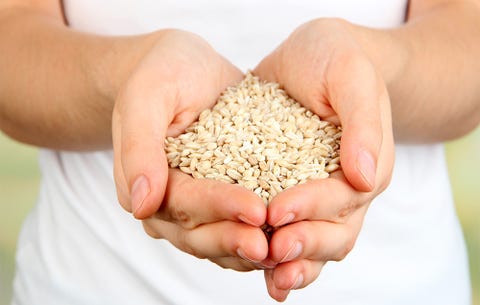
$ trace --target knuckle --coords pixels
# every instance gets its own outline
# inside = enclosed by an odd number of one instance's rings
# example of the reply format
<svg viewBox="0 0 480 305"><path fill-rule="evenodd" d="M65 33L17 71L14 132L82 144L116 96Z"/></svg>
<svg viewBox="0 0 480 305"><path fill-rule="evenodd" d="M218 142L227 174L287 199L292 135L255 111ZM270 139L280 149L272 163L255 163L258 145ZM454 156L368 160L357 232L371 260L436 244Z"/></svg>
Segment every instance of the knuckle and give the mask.
<svg viewBox="0 0 480 305"><path fill-rule="evenodd" d="M210 261L216 264L223 269L228 270L234 270L240 272L248 272L254 270L259 269L252 264L242 260L232 260L232 258L208 258Z"/></svg>
<svg viewBox="0 0 480 305"><path fill-rule="evenodd" d="M151 237L155 239L159 239L163 238L161 234L145 221L142 222L144 230L150 237Z"/></svg>
<svg viewBox="0 0 480 305"><path fill-rule="evenodd" d="M264 269L258 266L255 266L255 264L241 260L242 261L239 261L238 265L235 265L233 269L240 272L248 272L254 270L260 270Z"/></svg>
<svg viewBox="0 0 480 305"><path fill-rule="evenodd" d="M184 252L195 257L199 259L203 259L208 258L191 243L188 231L187 232L183 230L178 230L177 233L177 239L178 243L177 247Z"/></svg>
<svg viewBox="0 0 480 305"><path fill-rule="evenodd" d="M185 194L188 194L192 191L189 183L189 179L180 179L176 178L174 186L170 185L169 187L172 188L184 190L183 192L173 192L174 194L169 194L163 204L164 210L164 214L168 220L170 220L181 226L183 228L189 230L193 229L199 226L201 224L187 211L190 209L181 202L185 202Z"/></svg>
<svg viewBox="0 0 480 305"><path fill-rule="evenodd" d="M221 268L226 270L230 269L234 269L231 263L225 261L224 258L208 258L208 260L217 265Z"/></svg>
<svg viewBox="0 0 480 305"><path fill-rule="evenodd" d="M186 211L181 208L177 207L171 207L170 210L170 215L172 219L184 228L190 230L195 228L199 225L193 219Z"/></svg>
<svg viewBox="0 0 480 305"><path fill-rule="evenodd" d="M363 202L358 202L355 200L350 200L345 205L341 207L337 213L337 216L334 222L339 223L345 223L353 212L357 210L362 206L363 206Z"/></svg>
<svg viewBox="0 0 480 305"><path fill-rule="evenodd" d="M347 217L351 214L354 209L352 204L350 203L341 208L338 212L336 222L342 223L345 222Z"/></svg>
<svg viewBox="0 0 480 305"><path fill-rule="evenodd" d="M353 248L355 244L355 238L348 238L342 248L335 256L333 259L333 261L337 261L337 262L342 260L350 253Z"/></svg>

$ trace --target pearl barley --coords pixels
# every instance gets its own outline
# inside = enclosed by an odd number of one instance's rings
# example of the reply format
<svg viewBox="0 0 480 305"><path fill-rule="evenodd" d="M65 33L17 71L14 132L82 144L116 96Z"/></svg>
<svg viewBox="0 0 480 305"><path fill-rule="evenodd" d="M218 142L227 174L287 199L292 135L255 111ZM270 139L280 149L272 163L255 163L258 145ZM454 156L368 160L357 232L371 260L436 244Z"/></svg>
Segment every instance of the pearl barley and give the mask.
<svg viewBox="0 0 480 305"><path fill-rule="evenodd" d="M276 83L263 82L248 72L246 77L238 86L227 88L222 94L214 107L203 111L198 120L186 129L185 133L175 138L169 136L165 141L165 149L170 167L178 167L184 172L196 178L207 178L232 183L237 183L256 193L267 203L277 194L287 188L306 182L307 180L327 178L330 172L340 169L339 154L339 147L341 136L341 128L321 119L288 96Z"/></svg>

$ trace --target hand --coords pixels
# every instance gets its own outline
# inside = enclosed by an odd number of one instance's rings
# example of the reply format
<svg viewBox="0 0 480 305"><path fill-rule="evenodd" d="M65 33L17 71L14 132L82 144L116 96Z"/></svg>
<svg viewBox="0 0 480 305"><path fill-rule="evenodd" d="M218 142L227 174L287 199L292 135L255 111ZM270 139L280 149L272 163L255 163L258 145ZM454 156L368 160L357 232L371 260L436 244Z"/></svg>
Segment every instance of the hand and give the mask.
<svg viewBox="0 0 480 305"><path fill-rule="evenodd" d="M153 215L159 208L162 202L168 178L168 167L164 147L164 137L178 135L196 119L202 110L212 107L220 94L226 87L240 81L243 76L239 70L213 50L211 46L197 36L186 32L175 30L158 31L155 43L144 53L119 91L113 112L112 125L114 156L114 174L118 197L121 204L126 210L133 213L136 218L143 219Z"/></svg>
<svg viewBox="0 0 480 305"><path fill-rule="evenodd" d="M319 19L301 26L284 42L258 65L254 73L264 79L280 83L292 97L324 119L343 126L340 157L343 171L332 174L328 179L313 181L288 189L274 198L268 208L267 222L278 229L271 237L269 259L278 264L274 269L264 271L269 294L278 301L284 300L291 289L302 288L315 281L327 260L342 260L353 247L369 204L389 184L394 160L394 149L389 98L382 78L349 30L349 23L340 20Z"/></svg>
<svg viewBox="0 0 480 305"><path fill-rule="evenodd" d="M217 53L203 40L192 34L175 30L159 32L155 43L145 53L118 94L113 113L114 173L118 198L122 206L139 219L144 219L145 230L152 236L166 239L181 250L199 257L208 258L224 267L242 270L254 268L239 257L259 262L268 255L268 245L259 226L265 223L266 211L264 204L250 192L238 187L205 180L194 180L187 175L176 171L169 171L164 150L164 140L166 136L177 136L196 119L202 110L213 106L220 93L228 86L238 83L243 77L241 72Z"/></svg>
<svg viewBox="0 0 480 305"><path fill-rule="evenodd" d="M268 242L261 228L266 219L266 210L263 201L254 193L240 186L207 179L195 179L176 169L170 169L168 181L163 203L153 217L143 220L145 231L152 237L166 239L179 249L196 257L202 259L206 258L222 267L242 271L248 271L263 268L261 264L268 255Z"/></svg>

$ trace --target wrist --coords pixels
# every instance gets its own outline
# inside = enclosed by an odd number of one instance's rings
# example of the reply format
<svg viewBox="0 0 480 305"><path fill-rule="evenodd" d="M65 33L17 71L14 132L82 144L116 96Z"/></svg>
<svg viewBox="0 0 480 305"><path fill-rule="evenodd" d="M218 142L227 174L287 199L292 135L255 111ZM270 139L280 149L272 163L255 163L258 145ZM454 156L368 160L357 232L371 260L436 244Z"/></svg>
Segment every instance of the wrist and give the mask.
<svg viewBox="0 0 480 305"><path fill-rule="evenodd" d="M327 36L333 35L335 41L348 40L347 45L353 46L354 50L358 48L370 61L382 78L389 89L394 86L395 82L403 73L409 60L411 51L409 45L402 38L402 32L401 28L395 29L376 29L354 24L344 19L338 18L320 18L312 21L317 30Z"/></svg>
<svg viewBox="0 0 480 305"><path fill-rule="evenodd" d="M404 73L407 67L411 52L409 46L402 40L398 36L399 29L377 29L361 26L346 22L346 25L351 33L383 79L387 87L389 92L395 92L397 81Z"/></svg>
<svg viewBox="0 0 480 305"><path fill-rule="evenodd" d="M88 59L91 75L89 76L98 95L111 103L112 107L118 95L119 91L128 79L139 62L158 40L162 33L161 31L151 33L133 36L99 37L97 51L93 54L89 55L93 57Z"/></svg>

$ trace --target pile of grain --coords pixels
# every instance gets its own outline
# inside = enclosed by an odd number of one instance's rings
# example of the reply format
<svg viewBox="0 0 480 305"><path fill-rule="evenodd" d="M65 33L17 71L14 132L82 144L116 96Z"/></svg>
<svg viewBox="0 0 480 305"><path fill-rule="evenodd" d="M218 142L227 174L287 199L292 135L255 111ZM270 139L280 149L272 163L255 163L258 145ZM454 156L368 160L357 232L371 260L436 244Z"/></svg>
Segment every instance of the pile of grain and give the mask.
<svg viewBox="0 0 480 305"><path fill-rule="evenodd" d="M283 190L311 179L319 179L328 177L329 173L339 169L339 146L342 128L324 121L288 96L277 84L263 82L248 72L246 77L238 86L227 88L213 108L204 111L199 115L199 120L186 129L185 133L175 138L167 137L165 148L169 165L173 168L179 167L182 171L196 178L214 179L230 183L237 183L256 193L267 203L277 194Z"/></svg>

